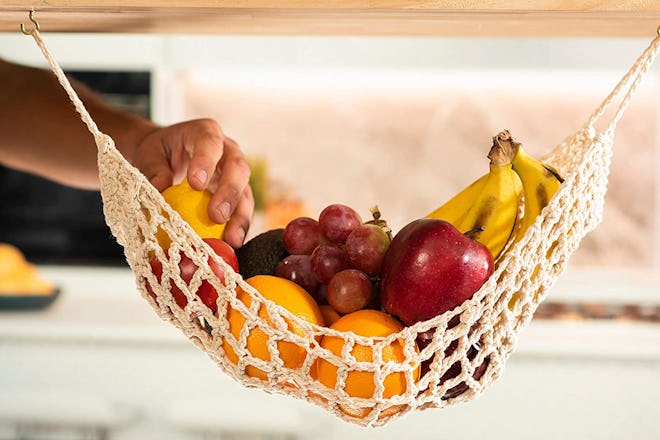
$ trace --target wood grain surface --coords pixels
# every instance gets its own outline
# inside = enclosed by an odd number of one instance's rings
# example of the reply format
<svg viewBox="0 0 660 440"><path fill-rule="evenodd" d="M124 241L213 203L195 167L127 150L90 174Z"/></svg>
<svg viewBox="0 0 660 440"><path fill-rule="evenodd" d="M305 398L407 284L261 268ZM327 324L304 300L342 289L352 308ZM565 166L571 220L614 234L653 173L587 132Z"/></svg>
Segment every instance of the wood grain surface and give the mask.
<svg viewBox="0 0 660 440"><path fill-rule="evenodd" d="M573 1L489 1L485 0L423 1L344 1L330 0L311 2L299 0L236 0L224 1L204 0L187 2L170 0L37 0L29 2L22 0L0 0L0 32L18 32L20 22L28 25L27 12L33 8L43 30L54 32L224 34L269 35L350 35L520 37L649 37L654 35L660 23L660 0L623 2L587 0Z"/></svg>

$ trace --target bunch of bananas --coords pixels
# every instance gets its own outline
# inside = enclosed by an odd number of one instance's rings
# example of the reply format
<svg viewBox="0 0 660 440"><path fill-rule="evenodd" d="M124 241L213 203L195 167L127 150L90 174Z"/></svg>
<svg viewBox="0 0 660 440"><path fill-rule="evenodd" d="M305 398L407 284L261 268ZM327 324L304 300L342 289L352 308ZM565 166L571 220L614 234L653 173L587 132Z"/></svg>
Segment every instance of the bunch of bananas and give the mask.
<svg viewBox="0 0 660 440"><path fill-rule="evenodd" d="M493 138L493 145L488 155L490 171L472 183L426 217L442 219L449 222L461 232L488 247L495 261L508 248L517 242L532 224L559 188L563 180L556 170L527 154L521 145L512 138L509 132L505 130Z"/></svg>

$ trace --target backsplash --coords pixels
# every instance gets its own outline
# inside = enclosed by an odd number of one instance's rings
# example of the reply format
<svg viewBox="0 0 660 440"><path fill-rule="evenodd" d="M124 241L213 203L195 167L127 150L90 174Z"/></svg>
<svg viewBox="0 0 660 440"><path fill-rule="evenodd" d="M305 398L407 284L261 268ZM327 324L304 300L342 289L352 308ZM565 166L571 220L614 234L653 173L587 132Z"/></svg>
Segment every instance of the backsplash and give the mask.
<svg viewBox="0 0 660 440"><path fill-rule="evenodd" d="M455 72L435 75L403 71L275 72L233 72L220 71L182 72L177 79L181 97L176 109L180 118L215 117L226 133L240 143L248 156L266 158L270 183L304 202L312 216L328 203L347 203L368 217L370 207L376 203L395 230L443 203L449 196L488 170L487 157L493 135L506 128L533 154L540 156L583 125L620 78L617 72L563 72L543 73L535 71L466 73ZM603 224L586 238L571 263L576 265L651 268L660 259L658 206L659 104L658 77L650 76L635 96L618 127Z"/></svg>

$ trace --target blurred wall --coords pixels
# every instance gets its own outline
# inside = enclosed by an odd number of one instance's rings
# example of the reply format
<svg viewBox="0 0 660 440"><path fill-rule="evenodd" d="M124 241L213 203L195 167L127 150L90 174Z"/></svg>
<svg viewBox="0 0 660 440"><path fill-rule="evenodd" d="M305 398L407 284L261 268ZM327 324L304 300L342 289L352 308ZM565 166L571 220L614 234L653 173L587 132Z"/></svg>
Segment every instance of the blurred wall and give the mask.
<svg viewBox="0 0 660 440"><path fill-rule="evenodd" d="M168 123L191 117L215 117L251 157L266 157L273 184L300 197L314 216L328 202L350 203L367 216L369 207L377 203L395 228L441 204L448 196L484 172L489 138L507 127L535 154L542 154L580 126L634 62L651 39L578 39L326 37L253 37L231 36L53 34L43 33L53 54L66 69L150 69L153 74L153 116L157 122ZM575 257L574 264L632 268L660 272L660 211L659 194L658 78L660 67L656 64L619 125L604 223L584 244ZM0 35L0 56L21 62L44 66L42 56L31 39L17 33Z"/></svg>
<svg viewBox="0 0 660 440"><path fill-rule="evenodd" d="M329 203L349 203L367 219L370 207L377 204L395 231L416 217L425 215L488 170L487 156L493 135L506 128L536 156L542 155L583 125L620 75L601 72L565 71L494 70L487 68L477 71L403 71L391 69L356 70L326 69L292 70L194 70L180 74L175 83L182 95L178 110L184 119L211 116L222 122L225 132L239 141L248 155L266 158L274 189L302 199L314 217ZM598 230L589 236L574 260L582 265L651 267L659 251L648 243L655 235L657 178L659 89L653 76L634 98L616 133L616 150L604 220Z"/></svg>

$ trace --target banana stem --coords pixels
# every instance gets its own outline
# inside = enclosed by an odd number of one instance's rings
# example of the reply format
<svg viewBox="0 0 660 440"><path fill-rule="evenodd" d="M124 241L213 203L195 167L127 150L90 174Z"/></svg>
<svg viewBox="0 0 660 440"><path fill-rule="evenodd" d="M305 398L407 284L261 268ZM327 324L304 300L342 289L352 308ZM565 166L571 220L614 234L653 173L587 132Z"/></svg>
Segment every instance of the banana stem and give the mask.
<svg viewBox="0 0 660 440"><path fill-rule="evenodd" d="M508 130L504 130L494 137L493 138L493 145L488 154L488 157L493 165L500 166L507 165L511 163L520 145L521 144L514 140Z"/></svg>

